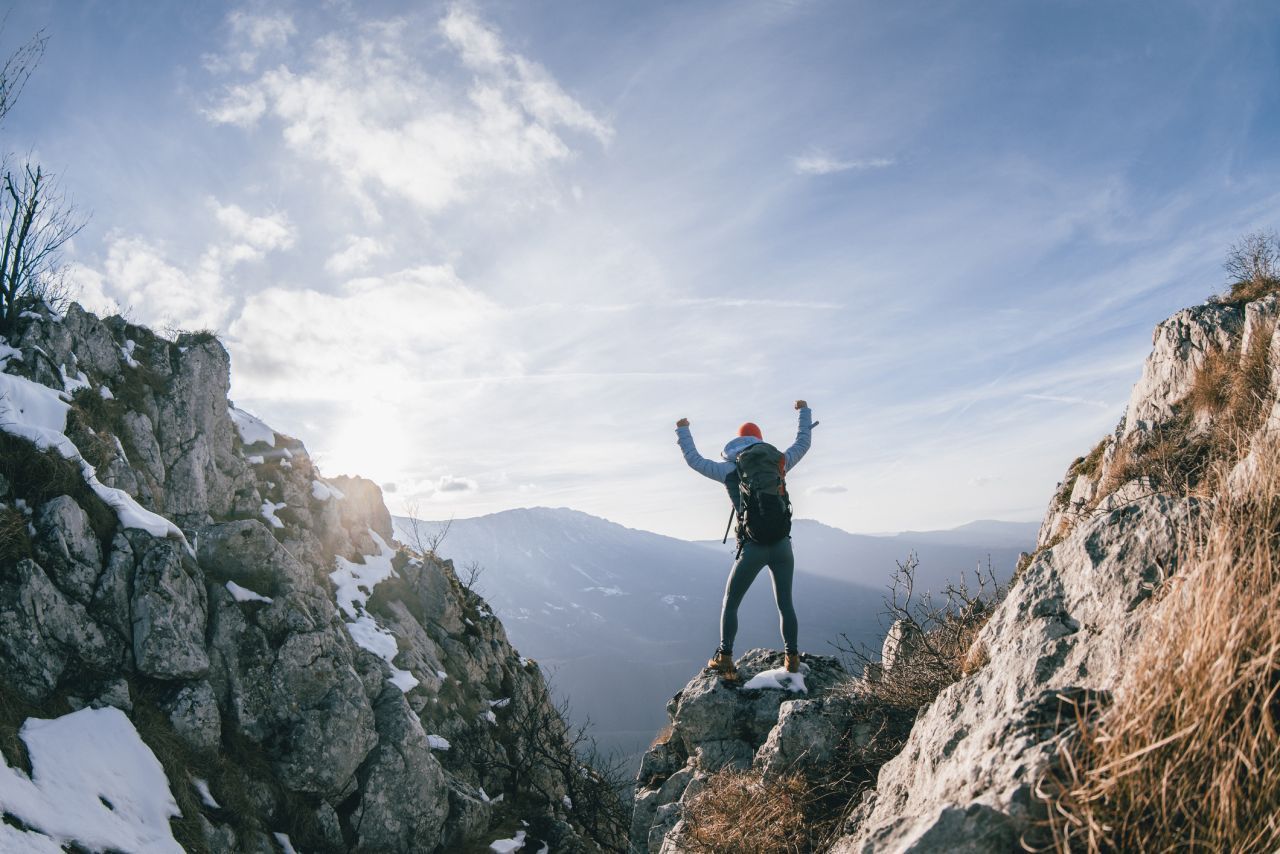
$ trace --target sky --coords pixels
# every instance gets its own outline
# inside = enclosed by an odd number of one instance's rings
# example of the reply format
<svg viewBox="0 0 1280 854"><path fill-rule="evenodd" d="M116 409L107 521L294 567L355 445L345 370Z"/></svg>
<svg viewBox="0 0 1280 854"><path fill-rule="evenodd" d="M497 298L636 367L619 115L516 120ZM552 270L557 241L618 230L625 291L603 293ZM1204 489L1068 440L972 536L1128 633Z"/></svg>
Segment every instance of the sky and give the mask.
<svg viewBox="0 0 1280 854"><path fill-rule="evenodd" d="M796 399L808 400L818 421L811 452L788 478L797 514L859 533L948 527L983 518L1038 520L1065 468L1118 422L1158 321L1223 289L1225 249L1247 231L1280 226L1280 8L1265 2L838 2L831 0L635 3L606 0L528 2L25 2L10 10L0 41L7 54L41 28L49 39L43 59L0 132L3 150L52 170L87 222L65 259L85 307L166 329L215 329L231 353L234 403L304 441L326 475L361 474L381 483L392 512L460 518L518 506L566 506L685 539L719 537L728 514L723 492L682 465L673 422L688 416L700 451L712 458L747 419L782 447L794 438Z"/></svg>

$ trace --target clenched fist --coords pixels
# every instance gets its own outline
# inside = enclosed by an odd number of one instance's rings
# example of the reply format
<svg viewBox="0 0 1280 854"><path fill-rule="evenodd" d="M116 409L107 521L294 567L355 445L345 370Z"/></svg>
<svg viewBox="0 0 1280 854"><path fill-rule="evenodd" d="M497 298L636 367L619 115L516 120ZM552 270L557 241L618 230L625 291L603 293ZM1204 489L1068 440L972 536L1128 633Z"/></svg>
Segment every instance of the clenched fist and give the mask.
<svg viewBox="0 0 1280 854"><path fill-rule="evenodd" d="M690 422L687 418L680 418L676 423L676 427L685 427L689 426Z"/></svg>
<svg viewBox="0 0 1280 854"><path fill-rule="evenodd" d="M807 408L808 404L805 400L797 400L795 403L795 409L798 410L805 408Z"/></svg>

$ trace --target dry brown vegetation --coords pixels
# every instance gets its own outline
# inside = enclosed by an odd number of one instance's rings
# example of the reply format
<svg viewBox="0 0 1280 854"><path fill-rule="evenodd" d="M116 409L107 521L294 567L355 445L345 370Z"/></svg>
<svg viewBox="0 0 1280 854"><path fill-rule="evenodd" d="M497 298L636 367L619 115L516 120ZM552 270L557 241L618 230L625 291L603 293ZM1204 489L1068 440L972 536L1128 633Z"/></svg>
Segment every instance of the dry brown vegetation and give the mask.
<svg viewBox="0 0 1280 854"><path fill-rule="evenodd" d="M1273 851L1280 845L1280 560L1280 464L1275 447L1267 454L1262 486L1241 499L1223 495L1193 540L1183 571L1173 582L1132 660L1132 668L1113 706L1094 722L1084 722L1076 739L1064 746L1059 776L1045 783L1058 850L1114 851L1118 850Z"/></svg>
<svg viewBox="0 0 1280 854"><path fill-rule="evenodd" d="M820 827L806 820L816 794L808 781L800 774L789 774L765 784L757 772L726 769L710 777L705 787L689 800L683 809L684 831L681 837L683 849L698 854L722 854L726 852L758 852L762 854L799 854L813 850L820 841Z"/></svg>
<svg viewBox="0 0 1280 854"><path fill-rule="evenodd" d="M998 582L990 566L976 572L973 587L963 575L958 582L947 585L937 599L928 593L920 594L914 589L918 559L913 553L896 568L884 615L898 626L906 639L894 667L879 671L878 678L857 683L857 691L893 708L917 710L932 702L942 689L980 668L984 653L974 649L975 640L1008 588ZM851 664L853 672L878 672L878 651L853 644L845 635L836 647Z"/></svg>

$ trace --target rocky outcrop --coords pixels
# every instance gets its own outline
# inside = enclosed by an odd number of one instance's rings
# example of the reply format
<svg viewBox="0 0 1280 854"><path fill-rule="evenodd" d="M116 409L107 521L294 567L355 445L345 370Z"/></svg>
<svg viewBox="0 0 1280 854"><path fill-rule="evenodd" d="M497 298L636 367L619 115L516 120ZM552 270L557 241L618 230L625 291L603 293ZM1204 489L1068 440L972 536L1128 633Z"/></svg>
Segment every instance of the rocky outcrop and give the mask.
<svg viewBox="0 0 1280 854"><path fill-rule="evenodd" d="M1213 431L1212 414L1189 410L1183 403L1210 352L1243 362L1253 347L1280 350L1280 336L1275 336L1276 296L1245 305L1205 305L1178 313L1156 329L1152 350L1120 425L1090 455L1074 462L1049 507L1040 535L1040 548L1024 568L977 638L990 660L979 671L944 689L919 715L901 752L886 764L832 852L931 851L1007 852L1025 845L1039 851L1048 846L1037 786L1059 761L1059 744L1079 723L1105 707L1126 673L1127 658L1161 602L1156 591L1178 572L1186 537L1200 511L1199 502L1138 473L1130 483L1121 454L1139 447L1144 437L1175 429L1192 438ZM1280 388L1273 377L1271 396Z"/></svg>
<svg viewBox="0 0 1280 854"><path fill-rule="evenodd" d="M632 852L679 851L682 806L702 789L710 775L725 769L745 770L756 765L772 775L802 764L820 762L822 750L833 751L840 735L835 716L825 714L824 700L834 689L848 682L848 676L836 658L804 655L800 679L783 675L778 679L783 662L782 653L758 649L747 652L737 663L743 682L731 685L712 673L699 673L666 706L671 724L644 755L638 777L631 832Z"/></svg>
<svg viewBox="0 0 1280 854"><path fill-rule="evenodd" d="M461 584L450 563L403 548L392 540L391 518L376 484L356 477L323 478L298 440L275 432L228 402L229 358L211 334L181 335L171 341L117 318L102 320L73 305L63 317L46 310L25 317L3 366L11 382L49 402L46 423L17 430L18 412L0 435L0 511L23 522L4 526L0 553L21 555L0 565L0 694L53 717L68 706L114 706L125 711L163 764L182 815L174 830L187 851L277 851L284 836L306 851L446 852L483 839L493 822L524 820L567 850L596 851L568 804L582 777L538 666L518 654L484 601ZM515 723L537 719L544 753L565 761L544 763ZM192 794L195 777L209 787L210 799Z"/></svg>

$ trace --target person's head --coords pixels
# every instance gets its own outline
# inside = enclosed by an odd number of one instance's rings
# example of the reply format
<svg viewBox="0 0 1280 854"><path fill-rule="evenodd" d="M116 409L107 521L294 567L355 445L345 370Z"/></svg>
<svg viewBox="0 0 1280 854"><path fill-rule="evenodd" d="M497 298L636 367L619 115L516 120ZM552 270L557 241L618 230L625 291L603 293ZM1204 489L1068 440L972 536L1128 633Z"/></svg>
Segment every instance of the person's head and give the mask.
<svg viewBox="0 0 1280 854"><path fill-rule="evenodd" d="M762 434L760 429L754 422L745 422L740 427L738 433L739 437L751 436L762 441Z"/></svg>

